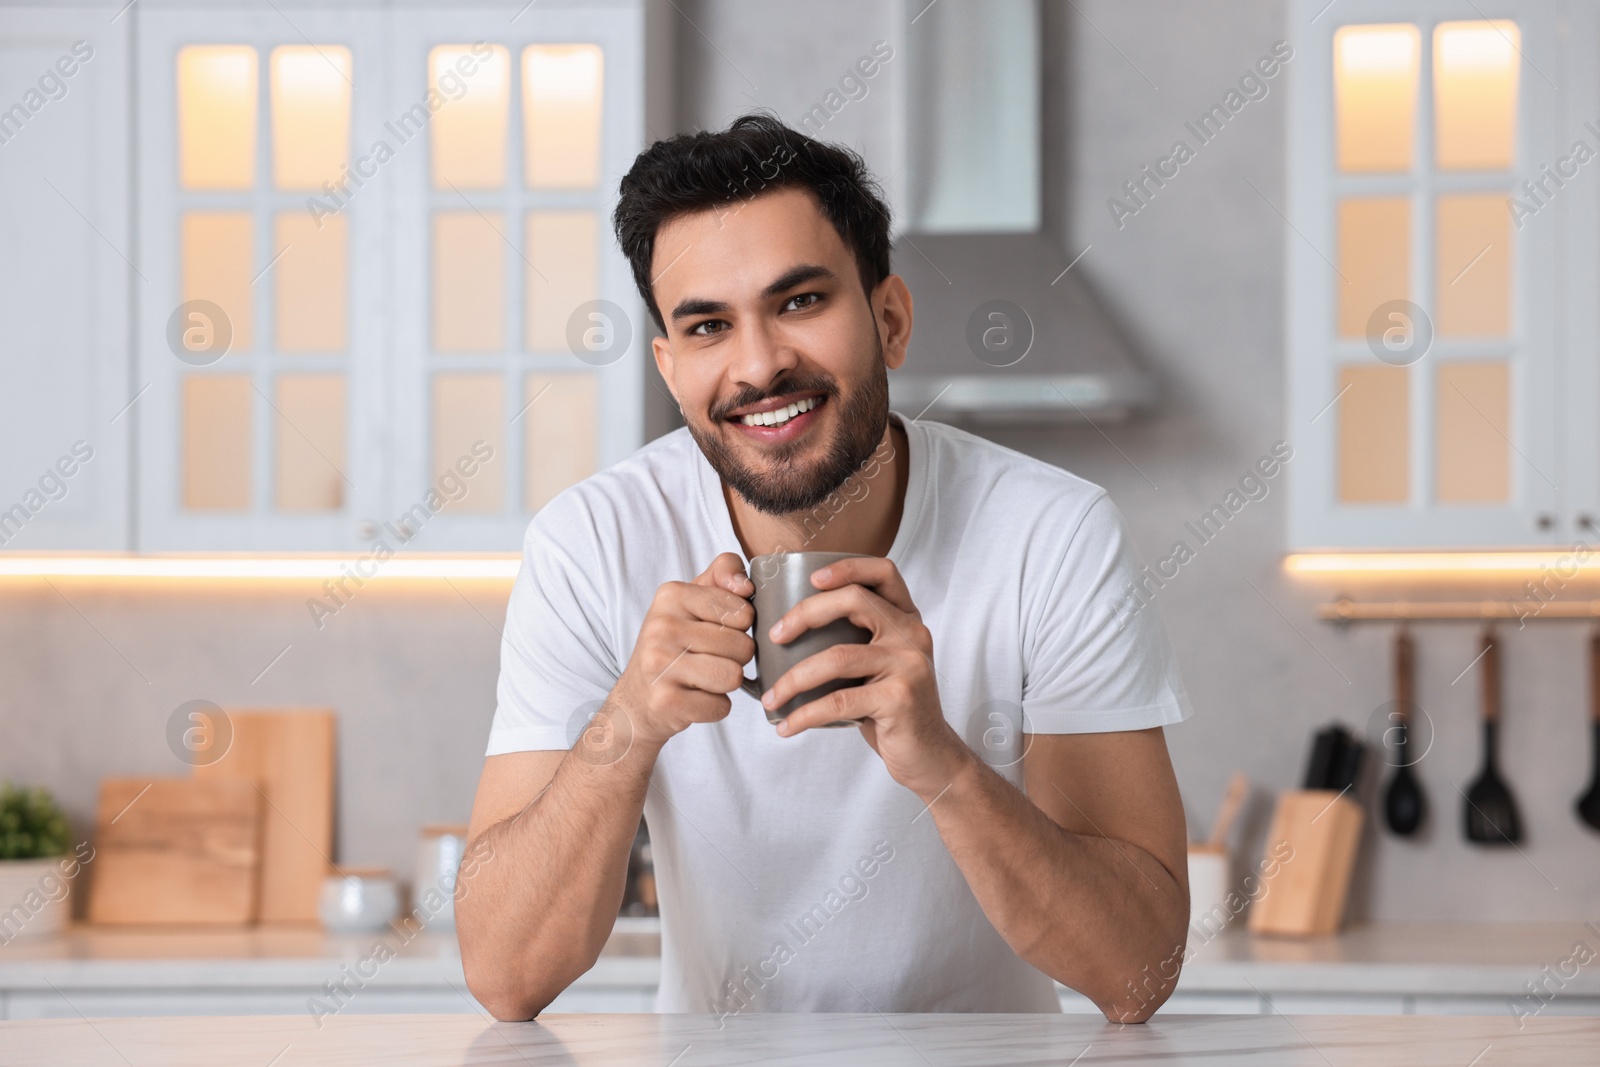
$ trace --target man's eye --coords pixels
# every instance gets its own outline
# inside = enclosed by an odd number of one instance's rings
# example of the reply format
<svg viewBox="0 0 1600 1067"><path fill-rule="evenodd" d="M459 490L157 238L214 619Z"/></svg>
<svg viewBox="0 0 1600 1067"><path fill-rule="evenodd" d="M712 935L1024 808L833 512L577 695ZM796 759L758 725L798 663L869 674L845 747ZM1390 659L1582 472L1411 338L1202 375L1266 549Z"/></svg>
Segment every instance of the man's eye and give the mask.
<svg viewBox="0 0 1600 1067"><path fill-rule="evenodd" d="M706 320L691 327L687 332L692 336L708 336L721 331L726 327L726 323L720 320Z"/></svg>
<svg viewBox="0 0 1600 1067"><path fill-rule="evenodd" d="M790 298L785 305L785 310L802 310L812 306L821 300L821 295L817 293L802 293Z"/></svg>

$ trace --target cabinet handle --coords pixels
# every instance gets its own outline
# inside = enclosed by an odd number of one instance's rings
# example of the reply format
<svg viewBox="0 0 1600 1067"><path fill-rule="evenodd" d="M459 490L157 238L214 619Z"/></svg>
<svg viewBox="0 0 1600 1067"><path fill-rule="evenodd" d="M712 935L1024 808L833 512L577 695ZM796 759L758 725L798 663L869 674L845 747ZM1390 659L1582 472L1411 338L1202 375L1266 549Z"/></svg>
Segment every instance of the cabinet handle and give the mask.
<svg viewBox="0 0 1600 1067"><path fill-rule="evenodd" d="M1548 531L1554 528L1555 522L1553 515L1546 513L1540 513L1536 519L1536 524L1539 530L1544 531Z"/></svg>
<svg viewBox="0 0 1600 1067"><path fill-rule="evenodd" d="M1578 516L1577 523L1581 529L1592 531L1595 529L1595 521L1592 515L1585 513Z"/></svg>
<svg viewBox="0 0 1600 1067"><path fill-rule="evenodd" d="M364 540L370 540L376 535L376 525L373 521L365 520L358 524L358 537Z"/></svg>

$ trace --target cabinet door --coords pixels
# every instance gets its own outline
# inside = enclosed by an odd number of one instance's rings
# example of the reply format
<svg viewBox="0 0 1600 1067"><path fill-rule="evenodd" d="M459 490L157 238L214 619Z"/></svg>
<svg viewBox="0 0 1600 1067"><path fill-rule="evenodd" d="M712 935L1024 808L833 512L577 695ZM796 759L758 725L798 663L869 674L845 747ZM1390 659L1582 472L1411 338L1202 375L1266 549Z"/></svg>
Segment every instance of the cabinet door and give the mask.
<svg viewBox="0 0 1600 1067"><path fill-rule="evenodd" d="M382 125L386 60L379 12L266 7L141 12L139 52L140 143L139 214L145 269L137 350L137 384L148 391L140 407L139 547L148 550L341 550L361 547L361 521L378 511L383 492L382 361L387 315L384 211L388 176L355 174L355 146L371 140Z"/></svg>
<svg viewBox="0 0 1600 1067"><path fill-rule="evenodd" d="M390 70L393 158L394 319L392 493L379 536L396 548L516 551L530 516L557 492L631 453L642 443L645 323L628 267L610 232L618 181L642 146L642 14L635 4L603 7L527 8L512 19L505 10L395 11Z"/></svg>
<svg viewBox="0 0 1600 1067"><path fill-rule="evenodd" d="M113 20L116 7L0 7L0 323L0 548L11 550L128 548L128 442L136 411L128 367L129 295L150 272L137 262L128 214L128 20Z"/></svg>
<svg viewBox="0 0 1600 1067"><path fill-rule="evenodd" d="M1590 5L1574 4L1567 13L1569 29L1564 42L1568 73L1560 123L1563 132L1558 151L1548 164L1559 182L1545 198L1548 204L1529 223L1548 222L1560 233L1567 298L1564 317L1567 389L1557 413L1563 417L1572 493L1559 531L1563 544L1595 544L1600 516L1600 193L1596 192L1596 173L1600 171L1600 43L1600 12Z"/></svg>
<svg viewBox="0 0 1600 1067"><path fill-rule="evenodd" d="M1554 211L1529 210L1526 183L1539 182L1555 150L1563 67L1553 4L1519 3L1513 16L1487 18L1468 0L1421 0L1403 4L1350 0L1322 13L1322 0L1296 4L1295 19L1310 29L1294 41L1289 139L1289 422L1284 434L1296 450L1290 473L1290 544L1293 549L1502 547L1552 543L1566 475L1559 448L1558 227Z"/></svg>

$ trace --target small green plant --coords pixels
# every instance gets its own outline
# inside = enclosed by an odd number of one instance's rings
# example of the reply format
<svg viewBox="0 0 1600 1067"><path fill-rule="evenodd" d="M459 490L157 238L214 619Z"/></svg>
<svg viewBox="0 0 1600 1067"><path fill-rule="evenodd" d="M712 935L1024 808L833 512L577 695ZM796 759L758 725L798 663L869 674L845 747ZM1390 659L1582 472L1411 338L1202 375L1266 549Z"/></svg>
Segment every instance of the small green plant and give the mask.
<svg viewBox="0 0 1600 1067"><path fill-rule="evenodd" d="M6 783L0 785L0 860L46 858L64 855L67 851L69 831L64 813L48 791L42 788L28 789Z"/></svg>

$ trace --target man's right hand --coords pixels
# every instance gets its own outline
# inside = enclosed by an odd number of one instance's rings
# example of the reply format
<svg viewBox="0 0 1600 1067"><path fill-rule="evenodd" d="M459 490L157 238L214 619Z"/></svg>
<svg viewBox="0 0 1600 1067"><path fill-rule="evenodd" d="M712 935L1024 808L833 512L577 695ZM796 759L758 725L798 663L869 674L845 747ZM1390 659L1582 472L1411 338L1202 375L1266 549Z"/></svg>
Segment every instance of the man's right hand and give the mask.
<svg viewBox="0 0 1600 1067"><path fill-rule="evenodd" d="M732 707L728 694L741 686L743 667L755 655L755 642L747 631L754 622L754 608L746 598L755 591L739 555L726 551L691 582L670 581L660 586L641 626L634 649L615 692L630 723L633 741L659 746L695 722L712 722L725 718Z"/></svg>

